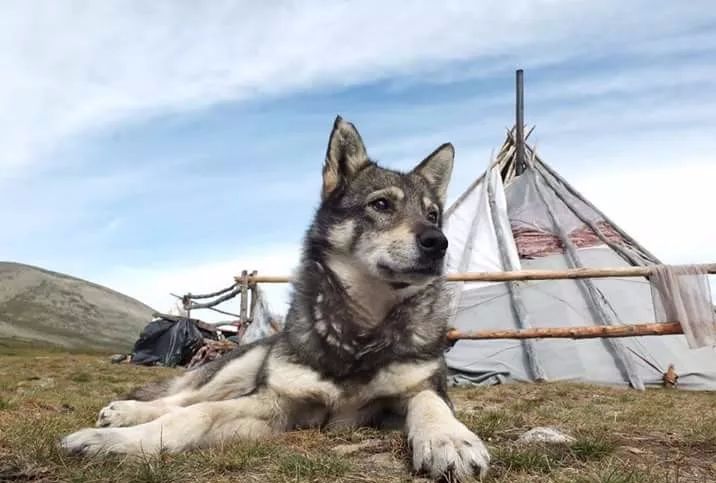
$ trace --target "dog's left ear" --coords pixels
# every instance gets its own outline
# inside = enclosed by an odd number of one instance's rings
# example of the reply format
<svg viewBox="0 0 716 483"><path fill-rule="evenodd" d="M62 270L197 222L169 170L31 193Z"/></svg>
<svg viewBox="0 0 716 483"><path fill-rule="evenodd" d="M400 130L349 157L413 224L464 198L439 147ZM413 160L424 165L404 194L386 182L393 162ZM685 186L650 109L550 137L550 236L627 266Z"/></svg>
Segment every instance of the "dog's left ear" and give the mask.
<svg viewBox="0 0 716 483"><path fill-rule="evenodd" d="M419 164L412 172L415 173L427 180L438 196L441 204L444 204L453 166L454 158L454 146L450 143L445 143L439 147Z"/></svg>
<svg viewBox="0 0 716 483"><path fill-rule="evenodd" d="M354 125L337 116L330 137L323 172L323 180L322 199L326 199L337 187L346 182L360 169L370 162L363 142L360 135Z"/></svg>

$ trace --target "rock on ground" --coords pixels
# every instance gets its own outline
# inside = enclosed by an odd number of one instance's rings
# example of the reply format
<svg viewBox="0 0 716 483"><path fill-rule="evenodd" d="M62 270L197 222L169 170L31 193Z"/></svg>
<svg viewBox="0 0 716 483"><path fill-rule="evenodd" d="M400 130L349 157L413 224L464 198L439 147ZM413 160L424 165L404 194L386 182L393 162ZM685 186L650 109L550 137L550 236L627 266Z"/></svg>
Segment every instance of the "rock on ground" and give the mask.
<svg viewBox="0 0 716 483"><path fill-rule="evenodd" d="M571 443L577 440L575 438L554 428L548 427L536 427L521 435L518 441L524 443Z"/></svg>

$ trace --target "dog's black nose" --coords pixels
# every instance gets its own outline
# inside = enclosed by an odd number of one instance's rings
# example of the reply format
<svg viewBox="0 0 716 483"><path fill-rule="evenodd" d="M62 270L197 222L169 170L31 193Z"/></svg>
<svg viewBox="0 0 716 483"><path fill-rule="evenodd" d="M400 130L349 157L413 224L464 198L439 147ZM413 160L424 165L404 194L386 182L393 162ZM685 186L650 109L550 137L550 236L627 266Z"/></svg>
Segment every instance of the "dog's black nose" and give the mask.
<svg viewBox="0 0 716 483"><path fill-rule="evenodd" d="M423 254L431 258L437 259L444 256L448 246L448 240L441 231L433 228L430 228L419 233L417 237L418 245Z"/></svg>

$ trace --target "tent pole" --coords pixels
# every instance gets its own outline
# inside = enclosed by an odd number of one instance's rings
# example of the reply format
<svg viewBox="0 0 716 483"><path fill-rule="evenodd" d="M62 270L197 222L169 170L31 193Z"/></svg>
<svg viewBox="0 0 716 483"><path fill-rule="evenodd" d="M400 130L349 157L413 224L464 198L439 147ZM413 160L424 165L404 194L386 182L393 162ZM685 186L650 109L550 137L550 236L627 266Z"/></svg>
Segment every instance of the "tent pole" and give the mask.
<svg viewBox="0 0 716 483"><path fill-rule="evenodd" d="M535 153L535 158L545 170L561 183L566 189L570 193L584 203L590 208L599 214L604 220L606 222L626 240L636 248L647 256L653 264L661 264L661 261L616 224L585 197L556 172Z"/></svg>
<svg viewBox="0 0 716 483"><path fill-rule="evenodd" d="M526 169L525 154L525 150L524 146L525 142L524 135L524 74L522 69L516 70L516 156L516 175L518 176Z"/></svg>
<svg viewBox="0 0 716 483"><path fill-rule="evenodd" d="M548 201L543 188L537 180L537 171L533 169L529 172L530 179L550 218L555 231L564 247L566 260L572 268L580 269L584 267L577 253L576 248L559 222L558 218ZM616 325L611 313L606 310L602 303L607 304L613 313L614 311L607 300L590 279L580 279L575 282L582 293L586 303L596 322L603 326L612 326ZM603 340L625 377L633 388L639 390L645 390L644 384L621 342L608 338Z"/></svg>
<svg viewBox="0 0 716 483"><path fill-rule="evenodd" d="M494 188L490 178L491 172L487 171L486 184L488 201L490 208L492 222L498 244L501 260L504 267L508 270L514 270L515 267L508 254L508 241L507 236L498 218L498 212ZM531 321L525 304L521 296L517 282L509 280L506 284L508 289L513 315L517 324L522 330L531 329ZM522 340L525 350L526 358L526 362L533 379L538 382L542 382L547 380L547 375L540 361L535 345L534 341L530 340Z"/></svg>
<svg viewBox="0 0 716 483"><path fill-rule="evenodd" d="M637 266L643 266L645 263L627 251L620 245L610 240L599 228L596 224L583 215L573 203L568 198L563 192L563 187L559 186L549 179L539 162L535 158L534 166L537 170L546 184L552 189L555 194L570 210L577 218L581 221L605 244L627 261L630 265Z"/></svg>

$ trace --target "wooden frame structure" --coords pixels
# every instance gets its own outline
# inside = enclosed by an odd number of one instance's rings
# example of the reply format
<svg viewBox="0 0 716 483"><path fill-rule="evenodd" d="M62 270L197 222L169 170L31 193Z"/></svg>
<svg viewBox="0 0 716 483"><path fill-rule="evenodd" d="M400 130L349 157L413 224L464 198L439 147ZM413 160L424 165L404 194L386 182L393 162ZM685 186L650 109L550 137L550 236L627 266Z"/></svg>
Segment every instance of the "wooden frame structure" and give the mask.
<svg viewBox="0 0 716 483"><path fill-rule="evenodd" d="M451 342L463 339L474 340L511 339L567 338L574 339L597 338L610 338L683 334L683 329L678 321L662 323L643 323L623 325L570 327L532 328L512 330L486 330L463 332L452 329L448 331L447 338ZM499 282L514 282L538 280L579 279L617 277L647 277L654 272L657 266L640 266L638 267L594 268L582 268L563 270L526 270L495 272L454 273L446 276L447 282L474 282L478 281ZM235 277L236 282L251 285L261 283L288 283L292 280L287 276L273 276L259 275L255 270L247 278L245 270L241 276ZM716 274L716 263L697 265L709 274Z"/></svg>

